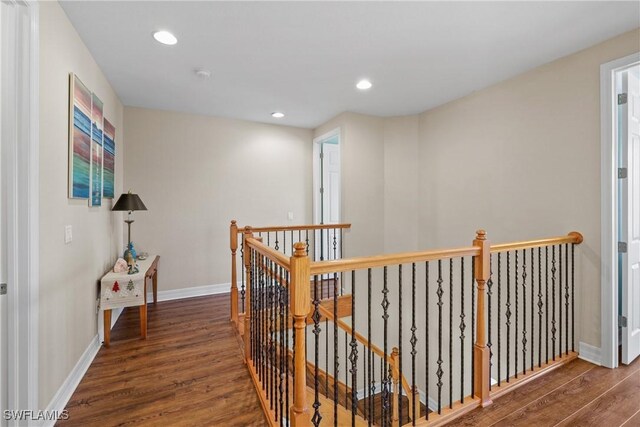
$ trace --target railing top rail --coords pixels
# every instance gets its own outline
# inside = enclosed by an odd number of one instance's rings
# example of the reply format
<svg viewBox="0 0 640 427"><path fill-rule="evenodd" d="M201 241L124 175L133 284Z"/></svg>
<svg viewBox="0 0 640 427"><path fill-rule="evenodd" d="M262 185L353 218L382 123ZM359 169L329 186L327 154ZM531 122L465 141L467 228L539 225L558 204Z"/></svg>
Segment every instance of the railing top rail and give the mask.
<svg viewBox="0 0 640 427"><path fill-rule="evenodd" d="M245 241L247 246L255 250L259 253L263 255L282 267L290 271L290 258L282 253L274 249L267 246L263 243L256 239L251 237L247 237Z"/></svg>
<svg viewBox="0 0 640 427"><path fill-rule="evenodd" d="M503 252L521 249L528 249L553 245L571 243L580 244L583 240L583 236L578 232L571 232L564 236L516 242L491 245L491 253Z"/></svg>
<svg viewBox="0 0 640 427"><path fill-rule="evenodd" d="M352 258L328 261L313 262L310 264L311 276L315 275L340 272L393 265L437 260L468 256L478 256L481 248L472 246L462 248L416 252L412 252L366 257Z"/></svg>
<svg viewBox="0 0 640 427"><path fill-rule="evenodd" d="M338 224L327 224L305 225L276 226L250 227L252 232L265 232L288 231L302 231L309 230L332 229L351 229L351 223L340 223ZM248 227L242 227L238 226L238 231L240 232Z"/></svg>

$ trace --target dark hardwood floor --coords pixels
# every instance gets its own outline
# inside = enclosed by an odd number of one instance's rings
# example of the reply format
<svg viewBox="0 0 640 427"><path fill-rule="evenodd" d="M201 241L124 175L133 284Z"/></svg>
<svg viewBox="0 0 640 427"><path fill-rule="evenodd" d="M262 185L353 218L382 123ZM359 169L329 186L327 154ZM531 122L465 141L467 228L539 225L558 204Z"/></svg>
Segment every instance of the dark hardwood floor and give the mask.
<svg viewBox="0 0 640 427"><path fill-rule="evenodd" d="M194 426L260 426L267 425L253 385L243 361L238 339L228 319L229 305L228 295L221 295L163 302L148 306L148 339L144 341L139 339L139 320L137 308L125 310L112 331L111 347L101 349L68 404L69 419L56 424L63 426L169 425Z"/></svg>
<svg viewBox="0 0 640 427"><path fill-rule="evenodd" d="M619 368L614 370L597 366L578 359L497 399L487 408L475 410L447 425L454 426L575 426L636 427L640 426L640 359L627 366L623 365Z"/></svg>

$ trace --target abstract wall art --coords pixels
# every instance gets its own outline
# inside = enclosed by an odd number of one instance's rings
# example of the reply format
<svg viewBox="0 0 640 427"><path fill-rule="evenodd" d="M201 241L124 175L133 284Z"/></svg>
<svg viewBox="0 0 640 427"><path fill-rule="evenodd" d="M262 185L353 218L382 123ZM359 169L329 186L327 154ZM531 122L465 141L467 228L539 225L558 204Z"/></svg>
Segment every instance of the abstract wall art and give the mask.
<svg viewBox="0 0 640 427"><path fill-rule="evenodd" d="M91 150L91 135L92 97L91 93L83 83L72 73L70 79L70 125L69 148L69 198L89 199L90 194Z"/></svg>
<svg viewBox="0 0 640 427"><path fill-rule="evenodd" d="M90 187L91 191L89 202L89 206L100 206L102 201L103 167L103 102L94 94L92 94L92 117L91 115L92 129L91 158Z"/></svg>
<svg viewBox="0 0 640 427"><path fill-rule="evenodd" d="M103 197L113 199L115 195L114 185L115 163L115 128L105 117L104 121L103 154Z"/></svg>

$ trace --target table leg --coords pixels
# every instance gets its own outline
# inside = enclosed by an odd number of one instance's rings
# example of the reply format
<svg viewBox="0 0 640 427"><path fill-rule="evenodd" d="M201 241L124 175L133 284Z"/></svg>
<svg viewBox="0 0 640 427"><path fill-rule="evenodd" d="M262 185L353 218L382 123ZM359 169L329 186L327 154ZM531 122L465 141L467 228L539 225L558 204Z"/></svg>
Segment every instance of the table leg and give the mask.
<svg viewBox="0 0 640 427"><path fill-rule="evenodd" d="M110 332L111 326L112 310L110 309L105 309L104 312L104 343L107 348L110 346Z"/></svg>
<svg viewBox="0 0 640 427"><path fill-rule="evenodd" d="M155 305L157 302L157 277L158 273L156 268L152 277L153 287L153 301Z"/></svg>
<svg viewBox="0 0 640 427"><path fill-rule="evenodd" d="M146 303L139 307L140 311L141 333L142 340L147 338L147 307Z"/></svg>

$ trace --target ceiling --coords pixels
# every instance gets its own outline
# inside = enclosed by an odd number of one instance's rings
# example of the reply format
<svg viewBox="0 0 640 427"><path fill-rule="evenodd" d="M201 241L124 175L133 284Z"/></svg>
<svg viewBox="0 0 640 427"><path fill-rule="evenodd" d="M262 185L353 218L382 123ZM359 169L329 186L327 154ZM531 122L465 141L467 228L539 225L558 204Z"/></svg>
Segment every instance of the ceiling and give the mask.
<svg viewBox="0 0 640 427"><path fill-rule="evenodd" d="M384 117L419 113L640 26L640 2L246 2L119 2L73 1L61 3L66 13L125 105L235 118L313 128L345 110ZM169 30L177 36L179 42L173 46L160 45L152 37L152 32L160 29ZM356 81L366 77L372 81L373 88L365 92L355 89ZM211 78L203 81L193 73L198 68L211 70ZM272 111L282 111L287 115L280 120L270 117Z"/></svg>

